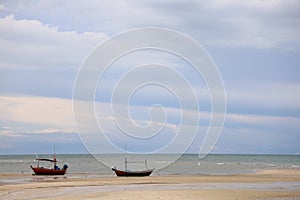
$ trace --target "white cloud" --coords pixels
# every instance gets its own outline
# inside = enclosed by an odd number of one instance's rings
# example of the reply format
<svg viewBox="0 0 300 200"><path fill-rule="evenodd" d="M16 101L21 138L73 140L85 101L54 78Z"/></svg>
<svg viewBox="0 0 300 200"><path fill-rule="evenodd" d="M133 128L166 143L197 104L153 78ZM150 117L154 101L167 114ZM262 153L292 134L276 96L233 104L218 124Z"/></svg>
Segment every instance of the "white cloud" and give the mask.
<svg viewBox="0 0 300 200"><path fill-rule="evenodd" d="M56 129L58 128L48 128L44 129L30 130L20 131L22 130L17 131L12 128L8 127L0 127L0 138L1 136L10 137L21 137L35 135L35 134L39 135L43 135L60 134L72 134L76 132L74 128Z"/></svg>
<svg viewBox="0 0 300 200"><path fill-rule="evenodd" d="M0 138L1 136L12 137L20 137L21 135L15 132L11 127L3 126L1 127L0 128Z"/></svg>
<svg viewBox="0 0 300 200"><path fill-rule="evenodd" d="M74 129L72 105L72 101L67 99L40 97L20 96L16 97L10 96L0 96L0 108L2 113L0 117L1 122L10 122L36 125L36 127L43 127L43 128L32 130L33 129L13 131L13 128L5 126L1 128L2 133L15 132L19 132L37 134L66 133L75 133ZM227 113L227 123L236 124L237 126L246 125L254 125L268 127L279 127L289 129L299 128L300 121L297 117L281 116L259 115L255 115L235 113ZM147 125L151 124L156 127L164 126L173 132L177 132L180 121L181 112L180 108L165 108L168 117L166 122L152 121L144 117L149 115L149 107L145 106L134 106L131 112L134 114L135 118L121 118L117 120L122 120L128 123L133 123L133 121L140 124ZM101 103L97 102L95 107L98 120L101 120L108 132L115 129L116 116L112 116L110 103ZM200 114L200 124L204 121L208 124L211 116L209 112L203 112L199 113L192 110L186 110L185 113L187 118L184 125L191 125L195 126L197 124L188 124L192 121ZM116 105L115 109L125 105ZM133 113L139 113L137 115Z"/></svg>
<svg viewBox="0 0 300 200"><path fill-rule="evenodd" d="M64 128L69 127L73 127L72 106L71 101L66 99L54 98L39 97L21 96L0 96L0 107L2 111L0 117L1 121L12 121L20 123L25 123L32 124L49 127L62 127Z"/></svg>
<svg viewBox="0 0 300 200"><path fill-rule="evenodd" d="M58 141L73 141L75 129L73 122L72 101L67 99L26 96L0 96L0 107L1 111L0 120L3 124L0 130L0 137L5 138L14 138L21 137L29 140L31 136L33 140L38 136L41 138L47 138L54 143ZM225 130L230 130L235 133L236 140L231 142L243 142L241 138L244 133L243 130L247 130L251 134L251 130L257 134L259 133L263 135L265 133L270 134L274 130L280 133L288 132L289 133L295 133L300 127L300 118L285 116L254 115L235 113L228 113L225 125ZM184 141L192 137L195 124L188 123L196 118L199 113L191 110L186 111L186 117L185 124L179 125L180 120L173 120L180 117L181 110L178 108L165 108L169 117L166 123L154 121L152 125L155 128L165 126L164 133L166 137L163 144L177 134L178 129L182 126L191 131L180 136ZM98 115L98 120L101 120L102 127L106 134L109 134L111 139L123 145L124 141L120 141L119 129L115 126L116 116L111 116L111 108L109 103L96 103L96 111ZM197 152L205 134L210 117L210 113L206 112L200 112L200 121L206 121L206 125L199 125L197 140L193 146ZM95 136L99 139L99 129L90 128L91 135L83 135L89 139L83 139L86 143L90 138L93 143L100 140L95 141ZM139 117L132 119L139 123L146 124L152 123L143 117L139 118L141 115L134 115ZM133 112L146 112L145 115L147 115L148 107L136 106ZM128 123L132 123L131 119L122 118L117 120L122 120ZM149 137L149 132L144 136L142 132L138 137ZM89 126L89 122L84 122L79 126ZM106 138L100 137L102 142ZM289 138L288 134L284 137Z"/></svg>
<svg viewBox="0 0 300 200"><path fill-rule="evenodd" d="M3 10L5 10L5 6L1 4L0 5L0 11Z"/></svg>
<svg viewBox="0 0 300 200"><path fill-rule="evenodd" d="M89 29L93 32L107 32L114 34L132 28L150 26L166 27L181 31L192 36L198 41L208 45L236 47L247 47L264 48L277 47L283 45L291 45L291 43L299 43L299 17L298 12L299 2L292 0L285 1L281 0L262 1L258 0L252 1L226 0L218 1L218 0L213 1L137 1L123 2L107 1L71 2L59 2L53 1L49 2L41 1L30 3L18 2L18 9L10 8L15 15L28 16L31 18L39 19L52 27L58 27L59 30L77 30L82 33Z"/></svg>
<svg viewBox="0 0 300 200"><path fill-rule="evenodd" d="M64 134L75 133L76 132L74 128L58 129L53 128L49 128L47 129L43 129L27 132L30 134L56 134L56 133L60 134Z"/></svg>
<svg viewBox="0 0 300 200"><path fill-rule="evenodd" d="M1 111L0 120L4 123L8 123L23 124L26 129L26 124L30 124L34 127L44 127L44 128L32 130L32 127L26 130L22 130L20 126L18 132L37 134L60 133L73 133L75 132L74 128L75 126L73 122L72 100L67 99L43 97L27 96L0 96L0 107ZM104 120L108 125L113 124L116 118L110 115L110 103L96 103L96 109L99 113L99 119ZM169 123L163 124L161 122L157 122L153 121L155 126L160 126L165 125L166 127L175 131L177 130L176 124ZM143 118L131 119L124 119L119 120L124 120L130 122L131 120L135 120L140 123L146 124L151 122L148 120L144 120ZM137 107L137 110L134 112L140 112L145 111L149 108L145 107ZM1 130L6 131L10 131L13 129L4 125Z"/></svg>
<svg viewBox="0 0 300 200"><path fill-rule="evenodd" d="M24 69L26 68L43 68L47 67L54 68L66 68L64 67L78 68L83 60L94 47L107 38L106 34L89 32L78 33L74 31L69 31L61 32L55 27L43 24L37 20L28 20L24 19L20 20L15 19L14 15L10 15L0 19L0 40L1 44L0 53L1 60L0 65L1 68L10 67L15 67Z"/></svg>

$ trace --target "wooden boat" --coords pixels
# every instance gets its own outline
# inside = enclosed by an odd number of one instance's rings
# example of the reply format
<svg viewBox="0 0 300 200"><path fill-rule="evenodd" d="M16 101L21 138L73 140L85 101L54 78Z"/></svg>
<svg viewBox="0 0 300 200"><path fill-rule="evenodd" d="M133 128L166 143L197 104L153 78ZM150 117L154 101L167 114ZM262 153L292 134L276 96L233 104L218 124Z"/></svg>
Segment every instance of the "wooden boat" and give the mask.
<svg viewBox="0 0 300 200"><path fill-rule="evenodd" d="M116 174L118 176L140 176L138 177L145 176L150 176L154 169L142 170L138 171L124 170L126 171L121 170L117 170L114 166L112 169Z"/></svg>
<svg viewBox="0 0 300 200"><path fill-rule="evenodd" d="M33 170L35 175L64 175L66 173L68 166L69 165L64 164L62 169L60 169L57 165L56 155L55 154L53 159L37 158L35 159L39 162L38 163L36 167L34 167L30 165L31 169ZM54 164L52 168L48 168L42 167L40 165L40 161L44 161L52 163L50 165Z"/></svg>
<svg viewBox="0 0 300 200"><path fill-rule="evenodd" d="M140 170L136 171L132 170L128 170L127 167L128 163L129 163L127 160L126 153L126 145L125 147L125 170L118 170L116 167L112 167L112 169L118 177L119 176L140 176L138 177L145 176L150 176L151 174L154 170L155 169L148 169L147 164L147 160L145 160L145 165L146 169L144 170ZM139 162L130 162L130 163L141 163Z"/></svg>

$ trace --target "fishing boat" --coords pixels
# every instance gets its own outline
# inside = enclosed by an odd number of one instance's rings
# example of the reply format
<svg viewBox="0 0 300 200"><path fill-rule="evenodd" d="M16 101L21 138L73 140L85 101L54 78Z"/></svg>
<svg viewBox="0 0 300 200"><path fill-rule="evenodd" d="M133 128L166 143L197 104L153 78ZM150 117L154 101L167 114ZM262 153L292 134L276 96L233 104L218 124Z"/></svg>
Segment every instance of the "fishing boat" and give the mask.
<svg viewBox="0 0 300 200"><path fill-rule="evenodd" d="M137 171L126 170L122 171L124 170L119 170L114 167L112 169L116 174L118 176L140 176L138 177L146 176L150 176L154 169L150 169Z"/></svg>
<svg viewBox="0 0 300 200"><path fill-rule="evenodd" d="M34 175L63 175L66 173L68 166L67 164L64 164L62 168L60 168L57 166L57 162L58 162L56 158L56 154L55 153L53 159L41 158L36 157L37 162L37 166L35 167L34 167L30 165L31 169L34 171ZM50 163L51 164L46 167L40 166L40 163L41 161Z"/></svg>
<svg viewBox="0 0 300 200"><path fill-rule="evenodd" d="M140 176L138 177L146 176L150 176L151 174L154 170L155 169L148 169L147 162L147 160L145 160L145 165L146 169L144 170L136 170L138 171L132 170L128 170L127 167L128 163L129 163L127 160L126 153L126 146L125 148L125 170L119 170L115 167L110 168L115 172L115 174L118 176ZM139 162L130 162L130 163L141 163Z"/></svg>

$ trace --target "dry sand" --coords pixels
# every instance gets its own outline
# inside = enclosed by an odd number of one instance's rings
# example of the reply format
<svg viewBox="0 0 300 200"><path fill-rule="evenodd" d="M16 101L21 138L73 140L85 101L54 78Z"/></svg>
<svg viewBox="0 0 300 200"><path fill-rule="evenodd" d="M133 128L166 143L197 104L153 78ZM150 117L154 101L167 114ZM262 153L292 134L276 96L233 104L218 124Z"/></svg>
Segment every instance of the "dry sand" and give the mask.
<svg viewBox="0 0 300 200"><path fill-rule="evenodd" d="M57 178L51 177L40 177L28 175L8 174L0 174L0 199L59 199L63 200L72 199L130 199L134 200L149 199L170 199L174 200L178 199L206 199L208 200L221 199L279 199L283 200L290 199L300 199L300 170L268 170L252 174L230 175L208 175L186 176L161 176L139 177L99 177L90 175L78 174L69 174L64 177Z"/></svg>

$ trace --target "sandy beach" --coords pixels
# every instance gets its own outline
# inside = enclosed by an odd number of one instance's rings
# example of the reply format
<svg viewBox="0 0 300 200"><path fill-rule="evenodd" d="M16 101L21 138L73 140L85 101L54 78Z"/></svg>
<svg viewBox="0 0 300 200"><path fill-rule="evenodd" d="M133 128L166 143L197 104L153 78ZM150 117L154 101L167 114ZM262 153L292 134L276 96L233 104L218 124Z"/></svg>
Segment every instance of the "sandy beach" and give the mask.
<svg viewBox="0 0 300 200"><path fill-rule="evenodd" d="M132 177L101 177L91 174L71 174L61 177L56 177L34 176L27 174L0 174L0 199L59 199L63 200L72 199L159 199L206 199L210 200L219 199L295 199L300 199L300 170L266 170L251 174L225 175L168 176Z"/></svg>

